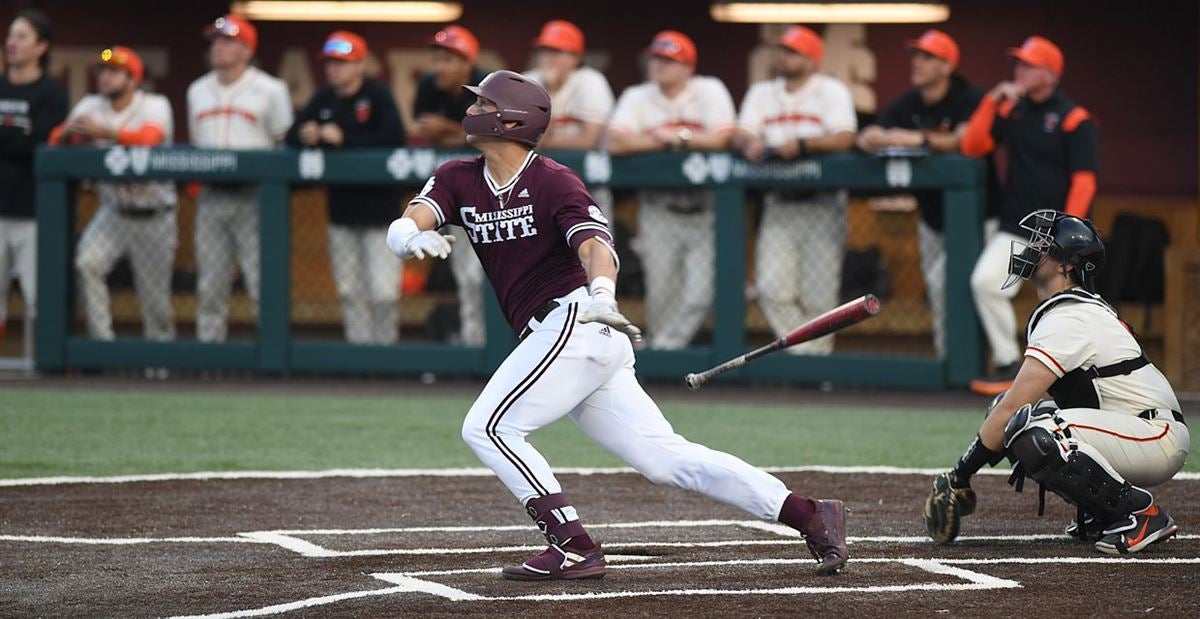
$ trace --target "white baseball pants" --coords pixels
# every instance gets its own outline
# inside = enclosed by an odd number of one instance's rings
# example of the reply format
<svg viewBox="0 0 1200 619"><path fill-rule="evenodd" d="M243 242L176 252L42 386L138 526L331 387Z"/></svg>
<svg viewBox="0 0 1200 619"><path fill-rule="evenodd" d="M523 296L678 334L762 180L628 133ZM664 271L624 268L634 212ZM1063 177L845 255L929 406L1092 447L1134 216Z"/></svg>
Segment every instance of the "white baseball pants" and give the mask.
<svg viewBox="0 0 1200 619"><path fill-rule="evenodd" d="M341 304L345 336L348 342L359 344L391 344L397 341L399 333L399 290L403 264L397 256L387 251L379 251L386 246L387 227L365 227L331 224L328 232L332 270Z"/></svg>
<svg viewBox="0 0 1200 619"><path fill-rule="evenodd" d="M704 205L697 213L682 213L672 210L659 200L640 199L638 215L639 229L635 247L642 260L645 279L645 301L648 344L651 348L678 349L686 347L692 340L711 311L714 294L715 259L714 214L711 193L702 198Z"/></svg>
<svg viewBox="0 0 1200 619"><path fill-rule="evenodd" d="M1157 486L1171 479L1185 464L1189 451L1190 434L1186 425L1172 419L1169 411L1158 411L1155 419L1147 419L1127 414L1094 409L1076 408L1057 411L1058 417L1062 419L1079 449L1107 467L1120 480L1142 487ZM1054 418L1045 418L1030 424L1054 433L1059 427Z"/></svg>
<svg viewBox="0 0 1200 619"><path fill-rule="evenodd" d="M1017 343L1017 321L1012 301L1020 289L1020 282L1006 289L1001 289L1007 278L1012 241L1022 239L1008 232L996 231L987 242L972 272L971 285L977 312L992 352L993 365L997 367L1007 366L1022 359L1022 352Z"/></svg>
<svg viewBox="0 0 1200 619"><path fill-rule="evenodd" d="M781 336L807 321L838 305L847 228L846 197L844 192L818 195L808 202L782 202L773 192L766 195L756 248L756 282L759 304L768 323L777 336ZM833 351L834 337L830 335L786 349L793 354L828 355Z"/></svg>
<svg viewBox="0 0 1200 619"><path fill-rule="evenodd" d="M31 316L36 316L37 274L37 227L35 219L0 217L0 323L7 321L7 304L12 276L14 269L20 281L27 314Z"/></svg>
<svg viewBox="0 0 1200 619"><path fill-rule="evenodd" d="M105 206L100 209L89 223L78 243L75 260L79 281L80 298L84 306L89 334L95 339L110 340L114 338L109 292L106 278L121 257L128 255L142 316L144 336L148 339L162 341L175 339L175 329L171 299L171 279L178 242L175 211L171 210L146 218L123 217L115 208Z"/></svg>
<svg viewBox="0 0 1200 619"><path fill-rule="evenodd" d="M618 330L597 323L577 324L580 305L589 298L585 289L580 288L560 300L562 304L541 322L530 320L531 334L518 345L488 382L466 416L462 431L463 439L522 504L535 497L562 492L546 460L525 438L531 433L567 415L588 436L653 482L698 492L763 519L775 520L789 491L780 480L734 456L693 443L676 433L635 377L633 348L628 337Z"/></svg>
<svg viewBox="0 0 1200 619"><path fill-rule="evenodd" d="M208 342L224 341L226 337L229 302L235 262L240 268L247 291L251 298L257 315L259 295L260 261L259 222L256 186L220 187L204 186L199 194L195 226L195 245L197 272L197 339Z"/></svg>

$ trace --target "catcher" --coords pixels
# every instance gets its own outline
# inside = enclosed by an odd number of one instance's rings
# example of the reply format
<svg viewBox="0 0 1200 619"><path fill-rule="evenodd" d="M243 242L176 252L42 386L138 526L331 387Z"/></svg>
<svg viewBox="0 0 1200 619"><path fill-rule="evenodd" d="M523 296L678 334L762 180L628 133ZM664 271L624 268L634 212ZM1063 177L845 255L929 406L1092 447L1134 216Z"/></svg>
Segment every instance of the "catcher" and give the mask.
<svg viewBox="0 0 1200 619"><path fill-rule="evenodd" d="M1095 277L1104 260L1104 245L1090 222L1056 211L1035 211L1020 222L1030 233L1028 244L1014 240L1006 286L1030 279L1041 301L1029 319L1023 363L1010 390L996 398L978 434L953 469L936 477L924 511L927 530L936 543L949 543L959 534L960 518L973 512L977 502L969 480L984 464L995 465L1006 456L1015 464L1010 482L1019 490L1026 476L1077 507L1077 516L1066 529L1067 535L1093 543L1100 553L1119 555L1138 552L1177 533L1177 525L1146 488L1167 482L1184 466L1189 450L1189 433L1176 396L1164 375L1150 362L1131 330L1094 290Z"/></svg>

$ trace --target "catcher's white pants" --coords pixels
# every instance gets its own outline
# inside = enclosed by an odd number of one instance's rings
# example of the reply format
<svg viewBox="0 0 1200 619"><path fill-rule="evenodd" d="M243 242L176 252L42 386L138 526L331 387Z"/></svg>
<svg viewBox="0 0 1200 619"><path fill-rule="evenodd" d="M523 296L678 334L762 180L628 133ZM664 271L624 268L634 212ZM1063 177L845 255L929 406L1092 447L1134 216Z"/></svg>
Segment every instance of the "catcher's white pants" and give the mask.
<svg viewBox="0 0 1200 619"><path fill-rule="evenodd" d="M36 219L0 217L0 324L7 320L7 303L13 270L19 279L27 313L31 317L36 315L37 233Z"/></svg>
<svg viewBox="0 0 1200 619"><path fill-rule="evenodd" d="M714 212L710 191L699 197L705 205L697 213L682 213L674 211L657 199L640 199L638 215L639 231L635 247L642 260L645 279L646 324L650 348L679 349L688 345L703 324L711 309L714 295L714 263L715 259Z"/></svg>
<svg viewBox="0 0 1200 619"><path fill-rule="evenodd" d="M1003 285L1007 279L1012 240L1021 240L1015 235L998 230L989 239L977 261L971 277L971 285L978 315L991 349L993 362L996 367L1005 366L1020 361L1022 354L1017 341L1017 322L1012 300L1020 290L1020 283L1002 290Z"/></svg>
<svg viewBox="0 0 1200 619"><path fill-rule="evenodd" d="M332 270L341 304L345 336L348 342L363 344L391 344L397 341L399 333L399 320L398 301L403 262L391 252L380 249L386 247L387 227L362 227L331 224L328 231Z"/></svg>
<svg viewBox="0 0 1200 619"><path fill-rule="evenodd" d="M446 232L456 237L457 242L449 257L452 273L456 283L459 304L460 326L460 337L463 345L478 347L484 345L486 338L485 316L483 290L484 274L482 266L475 252L471 250L469 240L465 230L457 226L449 226Z"/></svg>
<svg viewBox="0 0 1200 619"><path fill-rule="evenodd" d="M197 338L202 341L224 341L226 337L229 301L235 262L240 268L247 291L251 298L257 316L260 270L259 221L257 200L258 192L256 186L222 187L204 186L199 194L195 226L195 246L197 270Z"/></svg>
<svg viewBox="0 0 1200 619"><path fill-rule="evenodd" d="M819 194L810 202L783 202L774 192L766 195L756 248L756 285L759 304L768 323L777 336L781 336L818 315L838 306L847 224L845 192ZM828 355L833 351L834 337L830 335L786 349L792 354Z"/></svg>
<svg viewBox="0 0 1200 619"><path fill-rule="evenodd" d="M528 499L562 491L545 459L526 439L527 435L567 415L588 436L653 482L695 491L765 519L776 519L789 492L780 480L734 456L693 443L676 433L638 382L634 372L634 356L630 340L619 330L596 323L580 324L576 322L582 304L589 298L585 289L580 288L562 299L562 304L541 322L530 320L531 332L499 367L468 412L462 430L463 439L523 505Z"/></svg>
<svg viewBox="0 0 1200 619"><path fill-rule="evenodd" d="M144 337L160 341L175 339L175 330L171 300L171 279L177 245L176 213L172 210L147 218L132 218L123 216L114 208L106 206L100 209L89 223L78 243L75 264L79 277L79 290L84 307L89 334L96 339L110 340L114 338L109 294L106 278L121 257L128 255L142 316Z"/></svg>
<svg viewBox="0 0 1200 619"><path fill-rule="evenodd" d="M1058 410L1057 412L1081 451L1107 466L1119 481L1127 481L1135 486L1148 487L1159 485L1171 479L1183 466L1188 456L1190 436L1186 425L1171 419L1169 411L1160 411L1155 419L1150 420L1127 414L1084 408ZM1044 418L1030 425L1055 432L1059 424L1052 418ZM1067 448L1067 439L1060 437L1060 441Z"/></svg>

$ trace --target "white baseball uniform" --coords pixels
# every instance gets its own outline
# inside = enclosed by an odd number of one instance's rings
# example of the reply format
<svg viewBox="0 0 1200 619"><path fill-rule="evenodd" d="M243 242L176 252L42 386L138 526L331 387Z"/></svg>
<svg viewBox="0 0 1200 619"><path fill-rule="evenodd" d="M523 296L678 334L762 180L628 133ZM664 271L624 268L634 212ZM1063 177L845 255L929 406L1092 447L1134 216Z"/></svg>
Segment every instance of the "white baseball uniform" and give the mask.
<svg viewBox="0 0 1200 619"><path fill-rule="evenodd" d="M614 109L614 94L605 76L595 69L587 66L581 66L570 73L559 89L549 93L551 98L551 126L556 133L573 137L579 134L587 123L606 124ZM613 199L611 189L605 187L587 187L597 205L608 219L612 220ZM540 69L533 69L526 72L526 76L544 86Z"/></svg>
<svg viewBox="0 0 1200 619"><path fill-rule="evenodd" d="M195 234L197 271L197 337L202 341L223 341L226 335L229 295L235 259L257 312L260 270L259 253L258 191L255 185L208 184L202 188L198 201ZM228 149L273 149L292 124L293 112L289 93L284 82L254 67L249 67L237 80L228 84L221 84L214 70L192 82L187 93L189 126L192 143L197 147Z"/></svg>
<svg viewBox="0 0 1200 619"><path fill-rule="evenodd" d="M714 196L711 190L642 190L638 192L639 212L639 231L634 247L643 260L646 290L646 316L649 347L675 349L686 347L700 328L711 309L714 292ZM733 128L736 118L733 101L724 84L716 77L694 76L682 92L668 99L655 83L649 82L628 87L618 99L611 123L612 131L648 133L660 128L683 129L709 132Z"/></svg>
<svg viewBox="0 0 1200 619"><path fill-rule="evenodd" d="M846 191L824 192L777 190L766 193L756 249L756 281L759 303L765 317L775 333L781 335L812 318L838 305L846 232ZM792 141L857 130L857 122L853 101L847 87L835 78L817 72L798 89L789 91L783 78L754 83L748 91L741 106L739 121L740 128L762 139L768 148L776 148ZM833 335L788 348L794 354L829 354L833 348Z"/></svg>
<svg viewBox="0 0 1200 619"><path fill-rule="evenodd" d="M1066 429L1080 449L1110 469L1118 479L1139 486L1155 486L1167 481L1181 469L1188 455L1190 438L1177 397L1164 375L1152 364L1148 363L1127 373L1093 378L1090 382L1080 374L1092 368L1102 368L1142 358L1143 350L1127 326L1120 321L1115 311L1097 295L1076 288L1058 294L1043 302L1032 314L1027 332L1028 345L1024 354L1046 366L1060 379L1075 371L1071 377L1056 384L1051 391L1061 409L1057 414L1063 423L1063 428L1053 419L1044 419L1033 423L1050 431ZM1074 380L1081 380L1073 390L1065 386Z"/></svg>
<svg viewBox="0 0 1200 619"><path fill-rule="evenodd" d="M75 264L80 278L79 287L86 314L89 333L95 339L113 339L114 335L106 277L121 257L129 257L142 315L144 336L153 340L171 340L175 335L170 289L177 242L176 210L178 199L175 183L171 181L143 181L139 182L97 182L100 209L89 223L78 243ZM163 140L154 146L171 144L173 140L173 114L169 100L163 95L136 91L130 103L122 110L116 112L107 96L87 95L78 102L69 114L67 121L86 116L113 131L136 130L153 124L163 132ZM111 145L112 141L96 141L99 146Z"/></svg>

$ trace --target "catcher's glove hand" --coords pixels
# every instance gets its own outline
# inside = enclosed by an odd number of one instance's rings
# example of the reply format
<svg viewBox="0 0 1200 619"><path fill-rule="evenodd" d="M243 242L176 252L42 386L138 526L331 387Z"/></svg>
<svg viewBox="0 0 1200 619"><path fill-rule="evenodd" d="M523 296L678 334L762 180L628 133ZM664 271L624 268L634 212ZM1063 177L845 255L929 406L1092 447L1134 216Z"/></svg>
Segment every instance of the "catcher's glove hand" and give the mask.
<svg viewBox="0 0 1200 619"><path fill-rule="evenodd" d="M952 541L958 536L961 517L973 513L976 506L976 495L969 486L955 487L951 485L951 475L948 471L934 478L932 491L925 505L924 516L927 531L932 539L939 544L945 544Z"/></svg>

